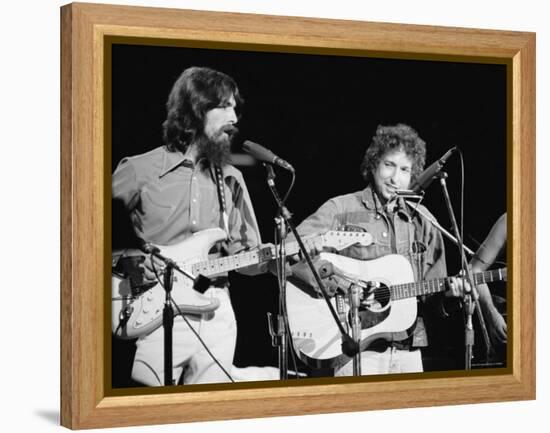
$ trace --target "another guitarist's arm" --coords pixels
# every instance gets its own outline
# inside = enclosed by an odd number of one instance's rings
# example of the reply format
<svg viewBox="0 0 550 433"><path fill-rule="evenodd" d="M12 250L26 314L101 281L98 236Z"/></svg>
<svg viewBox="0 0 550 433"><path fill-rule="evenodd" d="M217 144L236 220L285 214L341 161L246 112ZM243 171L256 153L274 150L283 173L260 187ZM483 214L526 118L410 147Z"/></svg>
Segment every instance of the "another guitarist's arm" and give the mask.
<svg viewBox="0 0 550 433"><path fill-rule="evenodd" d="M476 286L479 298L481 309L487 322L489 335L490 335L494 343L500 343L502 344L507 342L507 324L503 317L497 309L493 302L489 287L485 284L481 284Z"/></svg>
<svg viewBox="0 0 550 433"><path fill-rule="evenodd" d="M487 237L471 260L472 271L475 273L487 270L494 262L505 246L507 236L506 227L506 212L495 223ZM503 317L494 305L489 288L485 283L477 286L480 305L484 315L487 320L489 329L489 333L495 343L506 343L507 339L507 325Z"/></svg>

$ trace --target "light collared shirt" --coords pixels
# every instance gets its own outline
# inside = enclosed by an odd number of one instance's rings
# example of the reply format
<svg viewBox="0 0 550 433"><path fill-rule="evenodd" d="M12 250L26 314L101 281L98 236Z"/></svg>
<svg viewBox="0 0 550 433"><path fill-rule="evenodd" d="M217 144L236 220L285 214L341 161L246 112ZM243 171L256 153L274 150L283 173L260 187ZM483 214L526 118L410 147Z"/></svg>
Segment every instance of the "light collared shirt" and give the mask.
<svg viewBox="0 0 550 433"><path fill-rule="evenodd" d="M194 233L210 228L224 228L223 220L214 171L203 158L194 164L180 152L171 152L164 145L143 154L122 159L112 176L112 200L121 200L129 214L134 231L139 238L157 245L171 245L183 241ZM226 208L228 217L229 239L227 251L230 255L244 250L257 247L261 242L258 226L246 185L240 171L231 165L225 165L223 169L223 174Z"/></svg>

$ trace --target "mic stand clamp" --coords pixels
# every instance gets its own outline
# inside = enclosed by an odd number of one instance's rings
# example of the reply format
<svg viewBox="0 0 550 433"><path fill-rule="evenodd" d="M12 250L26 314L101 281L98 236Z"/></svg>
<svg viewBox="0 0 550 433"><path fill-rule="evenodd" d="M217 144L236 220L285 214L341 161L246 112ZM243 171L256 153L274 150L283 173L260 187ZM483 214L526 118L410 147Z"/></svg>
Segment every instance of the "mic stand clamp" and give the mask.
<svg viewBox="0 0 550 433"><path fill-rule="evenodd" d="M463 274L462 279L465 274L470 286L469 290L463 283L464 292L465 309L465 370L471 370L471 363L473 354L474 336L474 332L472 320L472 315L477 304L477 315L480 323L484 341L488 354L491 349L491 345L481 310L479 306L478 296L474 296L476 289L470 267L466 258L463 241L462 241L452 206L446 183L446 179L448 176L446 172L441 171L436 175L440 180L445 200L459 249Z"/></svg>

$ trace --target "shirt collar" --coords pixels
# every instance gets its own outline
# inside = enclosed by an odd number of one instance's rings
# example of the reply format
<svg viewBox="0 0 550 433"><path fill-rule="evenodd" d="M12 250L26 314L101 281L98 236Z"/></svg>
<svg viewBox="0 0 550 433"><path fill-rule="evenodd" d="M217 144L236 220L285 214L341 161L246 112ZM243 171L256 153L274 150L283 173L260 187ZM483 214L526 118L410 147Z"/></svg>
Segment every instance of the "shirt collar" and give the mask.
<svg viewBox="0 0 550 433"><path fill-rule="evenodd" d="M367 209L373 210L373 209L380 213L387 213L385 207L380 200L378 196L370 184L362 191L362 201ZM394 211L401 217L407 221L412 221L406 205L403 198L398 198Z"/></svg>
<svg viewBox="0 0 550 433"><path fill-rule="evenodd" d="M177 151L173 152L164 147L162 167L159 176L161 178L181 165L184 165L185 167L194 168L194 164L183 152Z"/></svg>
<svg viewBox="0 0 550 433"><path fill-rule="evenodd" d="M372 188L370 184L362 191L362 200L367 209L373 209L380 210L383 208L382 204Z"/></svg>

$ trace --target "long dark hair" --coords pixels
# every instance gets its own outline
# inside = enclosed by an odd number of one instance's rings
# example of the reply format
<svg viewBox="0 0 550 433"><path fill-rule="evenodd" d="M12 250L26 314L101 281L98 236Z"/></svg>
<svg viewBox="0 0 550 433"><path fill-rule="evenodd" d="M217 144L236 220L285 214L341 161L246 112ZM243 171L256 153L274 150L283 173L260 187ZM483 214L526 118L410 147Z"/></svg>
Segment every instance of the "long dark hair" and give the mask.
<svg viewBox="0 0 550 433"><path fill-rule="evenodd" d="M198 135L203 133L205 113L212 109L228 102L231 96L235 98L237 114L244 102L234 80L229 76L221 72L205 67L191 67L184 70L174 84L168 98L166 106L167 110L167 117L163 124L163 141L170 151L185 151Z"/></svg>
<svg viewBox="0 0 550 433"><path fill-rule="evenodd" d="M381 159L388 151L397 150L402 150L412 161L412 168L411 179L415 180L424 168L426 156L426 144L412 127L404 124L398 124L394 126L385 126L379 125L366 152L360 169L363 177L368 183L372 182L372 173L378 166Z"/></svg>

